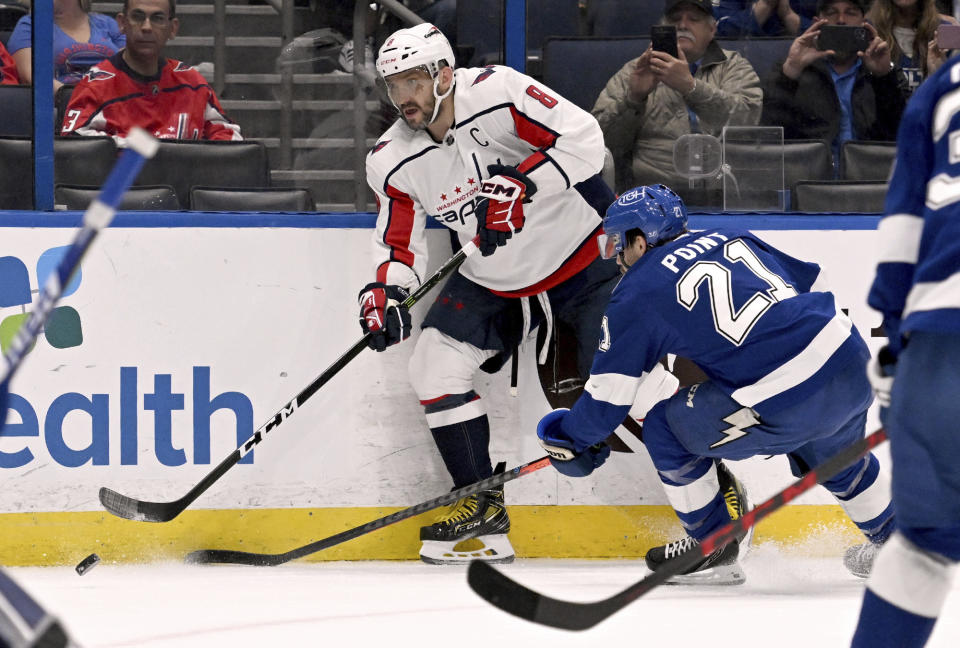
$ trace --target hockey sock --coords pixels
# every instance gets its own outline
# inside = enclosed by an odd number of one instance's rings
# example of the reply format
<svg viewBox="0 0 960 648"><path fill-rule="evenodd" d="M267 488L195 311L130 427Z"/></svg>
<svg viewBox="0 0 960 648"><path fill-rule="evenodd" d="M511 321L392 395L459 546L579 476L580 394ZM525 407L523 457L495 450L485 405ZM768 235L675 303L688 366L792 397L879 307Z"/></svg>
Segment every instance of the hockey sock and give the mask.
<svg viewBox="0 0 960 648"><path fill-rule="evenodd" d="M694 462L668 474L659 472L668 500L676 512L687 533L698 540L705 538L715 530L731 521L719 488L719 481L714 460L707 458L701 458Z"/></svg>
<svg viewBox="0 0 960 648"><path fill-rule="evenodd" d="M868 589L865 592L858 625L850 648L918 648L924 647L937 619L914 614L885 601Z"/></svg>
<svg viewBox="0 0 960 648"><path fill-rule="evenodd" d="M885 542L894 529L893 505L891 499L889 474L881 470L877 458L871 453L839 477L831 480L825 484L838 500L850 518L861 530L870 541L879 544Z"/></svg>
<svg viewBox="0 0 960 648"><path fill-rule="evenodd" d="M431 432L445 465L454 482L455 489L490 477L493 473L489 452L490 429L487 416L483 414L463 421L430 427ZM454 399L462 401L468 394L446 396L443 400ZM429 422L430 405L426 405ZM475 393L471 392L474 398L478 398ZM444 404L440 402L431 405Z"/></svg>
<svg viewBox="0 0 960 648"><path fill-rule="evenodd" d="M865 595L858 626L852 644L853 648L918 648L925 645L950 590L955 566L944 557L924 551L896 532L884 546L876 558Z"/></svg>

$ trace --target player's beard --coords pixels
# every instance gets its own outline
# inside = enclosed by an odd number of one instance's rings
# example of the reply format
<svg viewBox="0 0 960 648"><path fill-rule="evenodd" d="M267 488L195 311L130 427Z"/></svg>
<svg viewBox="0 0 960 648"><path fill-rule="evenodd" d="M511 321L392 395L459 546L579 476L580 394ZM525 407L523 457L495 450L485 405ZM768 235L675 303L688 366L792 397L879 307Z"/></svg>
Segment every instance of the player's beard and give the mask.
<svg viewBox="0 0 960 648"><path fill-rule="evenodd" d="M429 125L429 121L434 111L436 99L430 99L427 105L422 106L413 101L408 101L400 107L400 115L404 122L411 130L418 131L426 130ZM403 111L410 107L418 108L420 120L416 123L411 123Z"/></svg>

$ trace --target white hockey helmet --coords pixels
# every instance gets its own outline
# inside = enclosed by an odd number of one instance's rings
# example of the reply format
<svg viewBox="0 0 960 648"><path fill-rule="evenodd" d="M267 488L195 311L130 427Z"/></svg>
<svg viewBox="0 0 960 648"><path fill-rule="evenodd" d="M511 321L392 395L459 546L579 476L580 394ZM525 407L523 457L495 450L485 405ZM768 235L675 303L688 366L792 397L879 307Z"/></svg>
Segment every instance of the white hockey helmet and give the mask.
<svg viewBox="0 0 960 648"><path fill-rule="evenodd" d="M422 23L412 27L401 29L393 33L380 48L376 62L377 71L383 78L421 66L435 79L443 64L452 68L454 67L454 53L447 39L437 27L428 23Z"/></svg>

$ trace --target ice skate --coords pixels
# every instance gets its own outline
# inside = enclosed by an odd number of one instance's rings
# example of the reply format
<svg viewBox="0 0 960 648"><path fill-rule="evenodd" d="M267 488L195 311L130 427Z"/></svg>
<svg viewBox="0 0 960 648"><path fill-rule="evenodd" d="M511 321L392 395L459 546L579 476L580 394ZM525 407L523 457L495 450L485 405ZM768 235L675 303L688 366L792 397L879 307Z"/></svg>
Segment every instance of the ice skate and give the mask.
<svg viewBox="0 0 960 648"><path fill-rule="evenodd" d="M844 554L843 561L844 565L852 574L861 578L867 578L870 574L875 559L882 545L870 542L847 548Z"/></svg>
<svg viewBox="0 0 960 648"><path fill-rule="evenodd" d="M706 585L738 585L745 582L745 575L737 560L739 550L737 541L734 541L704 557L683 573L672 577L666 581L667 584ZM699 551L699 542L690 536L676 541L650 549L647 553L645 559L647 567L654 572L667 567L689 551Z"/></svg>
<svg viewBox="0 0 960 648"><path fill-rule="evenodd" d="M432 525L421 527L420 536L422 543L420 559L428 564L460 564L476 560L482 560L493 563L511 563L516 555L507 537L510 527L510 523L503 496L503 489L483 491L460 499Z"/></svg>
<svg viewBox="0 0 960 648"><path fill-rule="evenodd" d="M743 485L721 461L717 461L716 466L721 495L726 503L727 511L732 520L736 520L743 516L749 509L749 503L746 490ZM751 526L743 535L738 538L740 544L738 557L742 559L746 556L752 543L753 527Z"/></svg>

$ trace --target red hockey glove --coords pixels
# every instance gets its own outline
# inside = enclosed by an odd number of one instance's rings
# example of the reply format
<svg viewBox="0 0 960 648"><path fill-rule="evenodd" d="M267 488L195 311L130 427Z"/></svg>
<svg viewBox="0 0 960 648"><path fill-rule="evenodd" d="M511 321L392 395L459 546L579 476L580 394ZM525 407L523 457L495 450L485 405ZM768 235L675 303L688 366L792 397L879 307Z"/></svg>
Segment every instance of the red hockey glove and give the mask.
<svg viewBox="0 0 960 648"><path fill-rule="evenodd" d="M478 233L480 238L479 249L483 256L489 256L500 246L506 245L507 240L522 230L524 223L523 203L528 202L536 190L536 185L526 176L512 167L500 165L490 165L487 170L492 176L481 183L480 200L477 205Z"/></svg>
<svg viewBox="0 0 960 648"><path fill-rule="evenodd" d="M368 346L377 351L383 351L388 347L409 337L411 330L411 319L408 309L402 303L409 295L407 290L399 286L373 282L362 288L358 298L360 307L360 323L365 333L369 333Z"/></svg>

